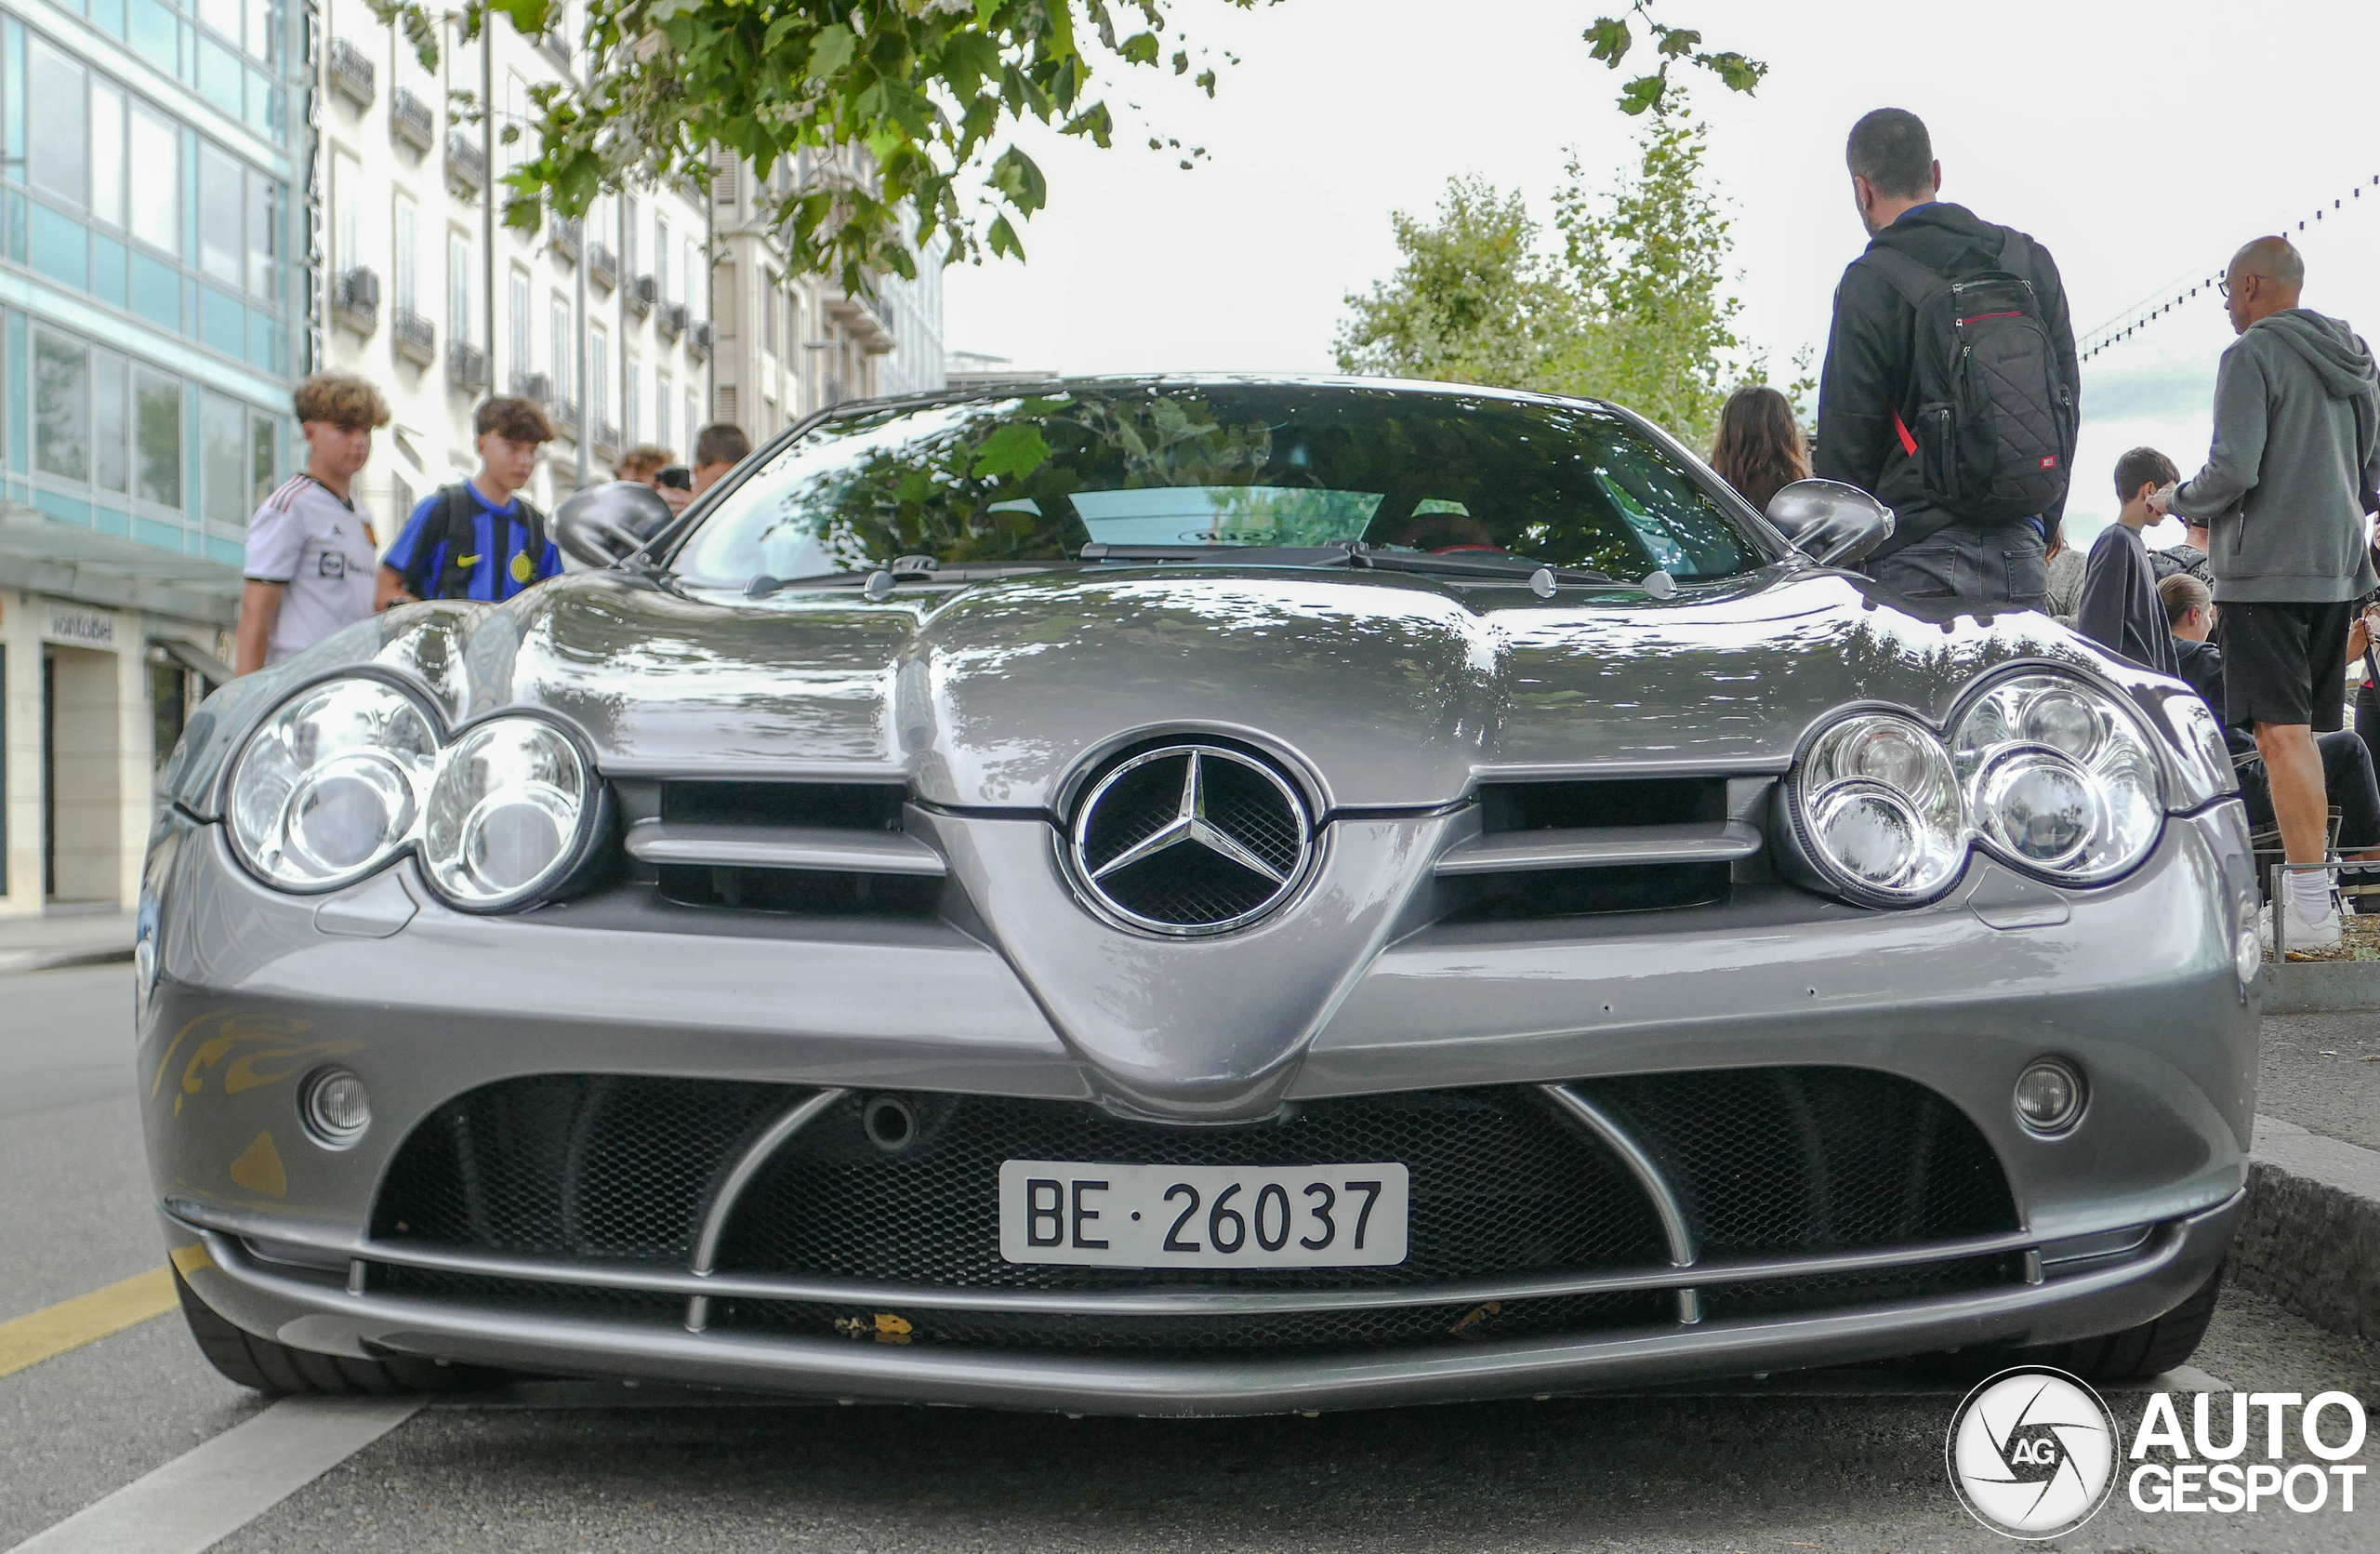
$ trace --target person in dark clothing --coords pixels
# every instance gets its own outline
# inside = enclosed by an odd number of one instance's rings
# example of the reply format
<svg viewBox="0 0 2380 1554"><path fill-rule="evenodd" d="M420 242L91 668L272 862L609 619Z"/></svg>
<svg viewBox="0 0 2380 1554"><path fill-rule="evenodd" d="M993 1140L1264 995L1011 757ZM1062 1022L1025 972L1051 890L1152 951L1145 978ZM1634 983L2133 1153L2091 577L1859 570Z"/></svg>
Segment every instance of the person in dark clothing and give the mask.
<svg viewBox="0 0 2380 1554"><path fill-rule="evenodd" d="M2073 629L2109 651L2160 673L2178 675L2175 645L2141 530L2159 520L2148 498L2179 475L2172 460L2153 448L2138 447L2119 458L2114 478L2122 508L2117 521L2101 532L2092 550L2077 607Z"/></svg>
<svg viewBox="0 0 2380 1554"><path fill-rule="evenodd" d="M1983 221L1963 206L1939 200L1940 171L1923 121L1900 109L1881 109L1863 116L1850 135L1847 156L1858 214L1872 241L1846 270L1835 294L1833 320L1821 377L1813 472L1867 489L1897 512L1896 532L1864 565L1875 580L1911 598L1954 596L2030 607L2038 604L2046 591L2045 547L2064 511L2063 493L2040 514L2005 522L1978 522L1939 505L1929 492L1912 428L1922 424L1913 371L1918 312L1873 256L1891 249L1946 277L2006 268L2028 281L2051 343L2063 403L2040 408L2063 430L2070 449L2079 403L2079 371L2068 306L2057 268L2045 249L2015 230Z"/></svg>
<svg viewBox="0 0 2380 1554"><path fill-rule="evenodd" d="M2219 614L2209 586L2188 573L2177 573L2156 586L2176 652L2179 674L2215 712L2235 762L2247 762L2238 769L2241 793L2254 827L2263 830L2278 825L2268 781L2261 762L2249 760L2257 754L2256 739L2246 726L2225 723L2226 691L2222 649L2209 638ZM2347 730L2318 735L2315 741L2330 804L2339 809L2338 851L2358 860L2380 860L2380 778L2375 778L2373 759L2360 735ZM2369 874L2347 882L2360 883Z"/></svg>
<svg viewBox="0 0 2380 1554"><path fill-rule="evenodd" d="M1770 500L1783 486L1810 476L1810 467L1800 428L1790 401L1775 388L1754 384L1736 390L1724 405L1709 459L1712 469L1729 484L1753 507L1765 512Z"/></svg>

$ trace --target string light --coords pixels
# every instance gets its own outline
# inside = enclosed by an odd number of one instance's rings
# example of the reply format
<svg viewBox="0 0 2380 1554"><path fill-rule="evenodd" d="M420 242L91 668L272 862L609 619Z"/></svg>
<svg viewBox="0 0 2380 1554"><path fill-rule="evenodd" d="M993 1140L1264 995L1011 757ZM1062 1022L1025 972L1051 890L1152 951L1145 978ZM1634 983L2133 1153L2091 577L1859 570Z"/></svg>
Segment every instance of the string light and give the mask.
<svg viewBox="0 0 2380 1554"><path fill-rule="evenodd" d="M2151 321L2170 313L2182 303L2219 286L2220 276L2211 276L2171 296L2134 309L2086 335L2078 357L2084 362L2127 339ZM2325 210L2318 206L2309 219L2317 223L2323 219ZM2334 198L2329 210L2344 210L2345 198ZM2352 187L2349 196L2360 200L2364 184ZM2307 220L2300 219L2295 227L2301 232L2307 230ZM2371 186L2380 187L2380 175L2374 175L2370 181Z"/></svg>

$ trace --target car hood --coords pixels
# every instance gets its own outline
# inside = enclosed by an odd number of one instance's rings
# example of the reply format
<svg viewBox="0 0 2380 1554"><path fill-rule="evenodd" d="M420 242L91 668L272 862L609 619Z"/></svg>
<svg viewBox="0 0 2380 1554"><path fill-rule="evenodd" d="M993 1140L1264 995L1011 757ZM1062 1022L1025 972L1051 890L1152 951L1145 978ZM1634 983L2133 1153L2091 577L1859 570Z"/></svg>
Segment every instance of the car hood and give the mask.
<svg viewBox="0 0 2380 1554"><path fill-rule="evenodd" d="M1327 810L1408 810L1459 803L1482 777L1671 769L1782 771L1814 720L1846 701L1889 701L1938 720L1976 672L2014 657L2064 659L2122 682L2139 675L2037 613L1926 613L1856 577L1792 564L1660 598L1632 589L1566 590L1549 601L1522 587L1459 589L1415 575L1223 567L1038 573L960 586L905 586L874 602L846 585L752 600L736 591L680 591L621 573L572 574L498 605L426 604L388 612L217 694L195 717L165 780L178 803L206 817L220 764L247 725L300 681L371 662L417 683L456 723L509 707L545 709L582 729L608 775L792 777L902 779L926 803L956 809L1055 811L1101 755L1154 733L1188 730L1239 736L1286 755Z"/></svg>

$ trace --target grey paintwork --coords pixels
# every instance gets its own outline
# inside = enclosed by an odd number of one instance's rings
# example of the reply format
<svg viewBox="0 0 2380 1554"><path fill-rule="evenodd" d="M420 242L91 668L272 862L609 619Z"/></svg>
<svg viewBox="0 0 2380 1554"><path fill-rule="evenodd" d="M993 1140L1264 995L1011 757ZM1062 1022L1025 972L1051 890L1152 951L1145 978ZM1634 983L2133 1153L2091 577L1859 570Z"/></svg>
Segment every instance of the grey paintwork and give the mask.
<svg viewBox="0 0 2380 1554"><path fill-rule="evenodd" d="M1295 1097L1740 1065L1841 1062L1908 1075L1962 1106L2002 1156L2027 1234L2038 1240L2188 1219L2127 1267L1858 1324L1806 1318L1690 1335L1503 1347L1487 1360L1382 1361L1373 1382L1335 1384L1286 1360L1187 1375L1127 1361L948 1359L690 1335L651 1345L561 1322L400 1312L382 1298L300 1292L221 1238L200 1291L254 1330L348 1353L362 1345L713 1380L1056 1406L1236 1407L1462 1395L2122 1327L2174 1305L2214 1266L2244 1171L2254 1084L2254 992L2235 979L2231 936L2254 887L2237 801L2175 815L2149 861L2110 886L2060 891L1977 857L1950 896L1911 911L1861 910L1748 872L1727 905L1616 917L1452 926L1431 922L1435 865L1479 837L1475 785L1492 777L1695 772L1729 775L1730 812L1751 826L1813 724L1847 701L1886 701L1938 722L1977 673L2021 658L2079 669L2149 706L2185 689L2130 669L2035 614L1921 613L1856 578L1791 560L1660 599L1642 590L1461 586L1411 576L1220 565L1064 568L966 585L904 583L880 602L826 586L755 601L614 573L564 577L498 606L430 604L388 613L211 697L174 758L144 889L139 1067L154 1183L183 1226L233 1216L270 1239L360 1251L374 1186L405 1131L446 1098L495 1079L549 1070L633 1072L1077 1098L1184 1123L1262 1116ZM681 908L618 890L513 916L467 917L437 903L407 860L328 897L268 890L232 858L218 818L224 765L246 730L298 683L366 664L413 685L454 724L509 709L538 709L577 728L605 776L873 777L908 785L907 833L939 858L966 910L954 922L821 922ZM1100 756L1155 732L1226 732L1275 752L1329 821L1298 898L1252 930L1207 940L1160 940L1111 927L1074 898L1056 822ZM332 1057L366 1076L377 1121L355 1149L316 1149L295 1123L297 1079ZM2017 1069L2046 1051L2080 1061L2093 1086L2082 1123L2055 1141L2026 1134L2007 1100Z"/></svg>

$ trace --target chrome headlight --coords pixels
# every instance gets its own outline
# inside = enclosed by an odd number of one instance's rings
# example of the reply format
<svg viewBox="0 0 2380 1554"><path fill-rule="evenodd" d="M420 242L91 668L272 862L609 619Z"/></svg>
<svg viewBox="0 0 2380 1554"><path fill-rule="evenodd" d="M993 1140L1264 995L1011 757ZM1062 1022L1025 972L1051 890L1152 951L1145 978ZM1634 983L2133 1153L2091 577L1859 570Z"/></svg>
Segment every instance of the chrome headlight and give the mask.
<svg viewBox="0 0 2380 1554"><path fill-rule="evenodd" d="M1869 905L1913 905L1937 895L1955 878L1964 860L1966 842L1965 814L1951 758L1936 734L1912 719L1889 712L1859 712L1844 718L1820 733L1794 774L1789 801L1800 848L1834 890Z"/></svg>
<svg viewBox="0 0 2380 1554"><path fill-rule="evenodd" d="M1950 750L1974 827L1987 846L2011 862L2070 883L2091 883L2112 878L2138 864L2154 843L2164 815L2160 763L2149 734L2131 707L2087 683L2062 674L2030 673L2001 680L1967 704L1951 734Z"/></svg>
<svg viewBox="0 0 2380 1554"><path fill-rule="evenodd" d="M413 699L384 681L355 676L328 682L298 694L270 716L245 745L230 774L227 794L232 843L243 860L271 883L288 891L336 889L380 868L409 841L438 756L437 735L428 716Z"/></svg>
<svg viewBox="0 0 2380 1554"><path fill-rule="evenodd" d="M422 828L420 860L432 887L456 906L473 910L498 910L522 903L562 877L583 851L591 817L588 764L572 740L554 725L537 718L509 715L468 729L444 753L430 790Z"/></svg>

